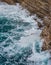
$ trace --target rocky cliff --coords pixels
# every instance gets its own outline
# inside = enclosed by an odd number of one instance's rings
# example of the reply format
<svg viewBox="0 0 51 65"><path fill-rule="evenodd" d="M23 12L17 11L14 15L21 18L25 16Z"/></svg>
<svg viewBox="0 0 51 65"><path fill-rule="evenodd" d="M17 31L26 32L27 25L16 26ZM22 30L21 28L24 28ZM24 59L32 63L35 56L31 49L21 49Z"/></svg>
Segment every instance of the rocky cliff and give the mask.
<svg viewBox="0 0 51 65"><path fill-rule="evenodd" d="M14 3L18 2L23 6L27 8L31 13L35 13L40 17L43 19L44 27L44 28L41 34L42 38L44 38L44 43L42 49L43 47L43 50L51 49L51 0L0 0L1 1L7 2L9 4L16 4Z"/></svg>
<svg viewBox="0 0 51 65"><path fill-rule="evenodd" d="M50 51L51 47L51 17L49 18L50 17L45 17L44 20L44 28L41 34L42 38L44 38L44 43L42 49L44 50L49 49Z"/></svg>

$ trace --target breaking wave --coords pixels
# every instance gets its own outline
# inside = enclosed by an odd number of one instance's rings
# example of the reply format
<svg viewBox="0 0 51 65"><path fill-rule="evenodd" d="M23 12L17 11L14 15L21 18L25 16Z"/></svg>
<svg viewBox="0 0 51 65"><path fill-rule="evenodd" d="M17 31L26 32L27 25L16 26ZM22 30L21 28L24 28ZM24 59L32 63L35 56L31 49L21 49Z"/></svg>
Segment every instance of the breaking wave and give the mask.
<svg viewBox="0 0 51 65"><path fill-rule="evenodd" d="M30 15L29 11L25 9L21 6L20 6L18 2L17 5L9 5L4 3L0 3L0 65L48 65L49 55L48 51L42 52L41 49L43 41L40 37L40 34L42 30L38 29L37 21L42 23L42 20L38 18L34 13L34 15Z"/></svg>

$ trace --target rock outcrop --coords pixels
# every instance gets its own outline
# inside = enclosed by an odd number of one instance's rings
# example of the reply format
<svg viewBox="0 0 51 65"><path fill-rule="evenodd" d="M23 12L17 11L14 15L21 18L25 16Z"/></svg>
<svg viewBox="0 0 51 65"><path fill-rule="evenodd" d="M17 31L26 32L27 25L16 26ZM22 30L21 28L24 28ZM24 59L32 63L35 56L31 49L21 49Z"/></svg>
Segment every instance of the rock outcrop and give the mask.
<svg viewBox="0 0 51 65"><path fill-rule="evenodd" d="M41 17L47 16L50 15L50 7L49 7L51 3L48 3L51 1L47 0L16 0L19 2L21 1L21 4L24 6L33 13L35 13L39 15Z"/></svg>
<svg viewBox="0 0 51 65"><path fill-rule="evenodd" d="M14 4L18 1L16 0L0 0L1 2L5 2L9 4Z"/></svg>
<svg viewBox="0 0 51 65"><path fill-rule="evenodd" d="M49 18L44 18L44 28L41 34L41 35L44 39L44 43L42 49L43 50L48 50L46 49L50 50L51 48L51 18L47 17Z"/></svg>
<svg viewBox="0 0 51 65"><path fill-rule="evenodd" d="M44 28L41 34L42 38L44 38L44 43L42 49L44 50L51 49L51 0L0 0L1 1L7 2L9 4L16 4L14 3L19 2L22 6L27 8L31 13L35 13L40 17L43 19L44 27ZM39 26L41 26L40 24Z"/></svg>

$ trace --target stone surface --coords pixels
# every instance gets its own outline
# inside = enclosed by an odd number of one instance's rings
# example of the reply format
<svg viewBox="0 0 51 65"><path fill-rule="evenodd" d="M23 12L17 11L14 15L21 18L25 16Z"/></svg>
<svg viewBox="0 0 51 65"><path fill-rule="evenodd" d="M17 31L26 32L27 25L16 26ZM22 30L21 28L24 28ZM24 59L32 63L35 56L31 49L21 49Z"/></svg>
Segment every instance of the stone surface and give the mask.
<svg viewBox="0 0 51 65"><path fill-rule="evenodd" d="M44 21L44 28L41 34L41 35L44 39L43 49L44 48L46 48L46 50L49 49L51 49L51 19L49 18L45 18Z"/></svg>

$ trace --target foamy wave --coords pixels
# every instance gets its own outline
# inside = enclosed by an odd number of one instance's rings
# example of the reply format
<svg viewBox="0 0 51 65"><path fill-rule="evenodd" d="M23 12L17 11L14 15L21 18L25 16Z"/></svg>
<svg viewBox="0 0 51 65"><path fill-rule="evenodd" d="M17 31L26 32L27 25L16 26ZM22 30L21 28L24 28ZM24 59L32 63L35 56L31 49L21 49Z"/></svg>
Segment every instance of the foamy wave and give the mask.
<svg viewBox="0 0 51 65"><path fill-rule="evenodd" d="M42 61L43 63L45 59L45 62L48 58L49 60L49 55L47 51L45 55L45 51L44 54L42 51L41 53L41 48L43 41L42 39L41 41L40 34L42 30L38 29L37 21L42 23L42 20L40 19L35 15L30 15L30 12L25 9L20 5L19 4L18 2L17 5L12 5L4 4L0 4L0 21L6 21L2 24L1 22L2 25L0 25L2 30L1 30L0 34L2 38L6 37L4 41L3 39L3 43L2 41L0 45L1 50L0 48L0 54L4 56L6 59L7 57L7 62L5 63L10 62L10 64L12 60L17 64L16 62L18 61L18 62L23 62L25 58L25 60L27 60L36 61L34 62L38 61L36 62ZM11 26L9 30L8 31L7 26ZM29 57L28 59L26 58ZM3 30L5 29L5 31ZM20 58L18 58L19 56ZM36 63L35 65L37 65ZM38 65L40 65L39 63ZM43 65L42 63L41 65ZM4 27L5 25L5 28ZM19 59L19 61L18 60Z"/></svg>

